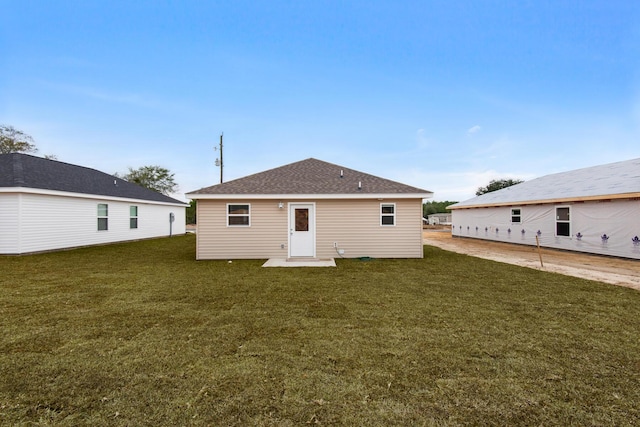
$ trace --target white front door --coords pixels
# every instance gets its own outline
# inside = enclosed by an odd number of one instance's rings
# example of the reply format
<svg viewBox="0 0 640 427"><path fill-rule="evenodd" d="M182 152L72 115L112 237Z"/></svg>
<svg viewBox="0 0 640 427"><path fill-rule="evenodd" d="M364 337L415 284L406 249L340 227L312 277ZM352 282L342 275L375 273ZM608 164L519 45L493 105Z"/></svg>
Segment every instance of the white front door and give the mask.
<svg viewBox="0 0 640 427"><path fill-rule="evenodd" d="M289 203L289 257L315 257L315 205L312 203Z"/></svg>

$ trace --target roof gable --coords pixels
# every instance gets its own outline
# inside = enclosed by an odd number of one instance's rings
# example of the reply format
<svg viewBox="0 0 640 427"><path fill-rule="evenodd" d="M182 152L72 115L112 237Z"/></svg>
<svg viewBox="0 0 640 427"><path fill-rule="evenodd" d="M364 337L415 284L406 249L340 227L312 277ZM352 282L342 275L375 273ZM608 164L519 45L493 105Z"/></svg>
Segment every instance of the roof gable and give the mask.
<svg viewBox="0 0 640 427"><path fill-rule="evenodd" d="M94 169L20 153L0 154L0 187L17 187L85 194L144 200L165 203L184 203L167 196Z"/></svg>
<svg viewBox="0 0 640 427"><path fill-rule="evenodd" d="M640 158L548 175L470 199L448 207L454 209L477 207L507 205L517 203L523 204L527 203L560 202L628 197L640 197Z"/></svg>
<svg viewBox="0 0 640 427"><path fill-rule="evenodd" d="M342 195L412 194L418 197L429 197L431 192L421 189L312 158L304 160L234 180L190 192L186 197L195 198L206 198L206 196L223 195Z"/></svg>

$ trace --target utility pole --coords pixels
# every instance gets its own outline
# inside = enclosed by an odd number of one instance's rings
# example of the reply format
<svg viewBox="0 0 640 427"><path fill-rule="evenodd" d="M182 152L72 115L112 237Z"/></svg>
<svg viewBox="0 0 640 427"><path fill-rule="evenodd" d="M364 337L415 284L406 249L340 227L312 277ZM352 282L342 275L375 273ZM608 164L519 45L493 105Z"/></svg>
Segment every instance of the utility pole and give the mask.
<svg viewBox="0 0 640 427"><path fill-rule="evenodd" d="M223 183L223 133L221 133L219 146L220 156L219 158L216 158L215 165L220 167L220 183ZM218 147L214 147L214 151L218 149Z"/></svg>

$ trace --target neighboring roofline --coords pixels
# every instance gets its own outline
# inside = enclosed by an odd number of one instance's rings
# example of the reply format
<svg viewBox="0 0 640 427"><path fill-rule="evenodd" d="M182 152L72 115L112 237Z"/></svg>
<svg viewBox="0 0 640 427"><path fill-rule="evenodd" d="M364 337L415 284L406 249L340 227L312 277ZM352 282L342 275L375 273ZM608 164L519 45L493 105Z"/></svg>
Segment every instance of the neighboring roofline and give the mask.
<svg viewBox="0 0 640 427"><path fill-rule="evenodd" d="M448 206L447 209L453 210L496 207L519 206L531 205L550 204L571 203L593 201L604 201L626 199L640 199L640 192L635 192L631 193L609 194L604 195L575 197L566 198L544 199L520 201L515 200L502 202L481 204L455 205Z"/></svg>
<svg viewBox="0 0 640 427"><path fill-rule="evenodd" d="M94 199L118 201L160 205L177 206L186 207L190 205L185 202L179 202L175 203L149 200L145 199L130 198L93 194L69 192L54 190L49 190L27 187L0 187L0 193L15 193L44 195L64 197L68 197L88 199Z"/></svg>
<svg viewBox="0 0 640 427"><path fill-rule="evenodd" d="M184 197L195 200L201 199L218 200L231 200L268 199L302 199L306 200L319 199L406 199L424 199L433 197L433 192L426 192L424 193L392 193L378 194L374 193L352 194L261 194L209 194L187 193Z"/></svg>

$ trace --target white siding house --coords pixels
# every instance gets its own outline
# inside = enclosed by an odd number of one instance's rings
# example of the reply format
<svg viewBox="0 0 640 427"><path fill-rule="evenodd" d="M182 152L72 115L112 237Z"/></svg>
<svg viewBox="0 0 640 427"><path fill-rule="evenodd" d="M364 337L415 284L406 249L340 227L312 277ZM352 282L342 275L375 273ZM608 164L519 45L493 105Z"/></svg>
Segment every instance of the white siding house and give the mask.
<svg viewBox="0 0 640 427"><path fill-rule="evenodd" d="M262 259L271 258L292 259L345 257L402 258L421 258L423 254L422 233L422 200L432 196L431 192L367 174L315 159L309 159L188 193L187 197L197 200L197 259Z"/></svg>
<svg viewBox="0 0 640 427"><path fill-rule="evenodd" d="M630 258L640 259L640 159L620 162L549 175L477 197L448 207L452 210L452 234L456 237L466 237L530 245L537 245L536 236L541 246L559 249Z"/></svg>
<svg viewBox="0 0 640 427"><path fill-rule="evenodd" d="M83 246L149 238L185 233L185 203L127 182L113 176L88 168L22 154L0 155L0 254L22 254Z"/></svg>

